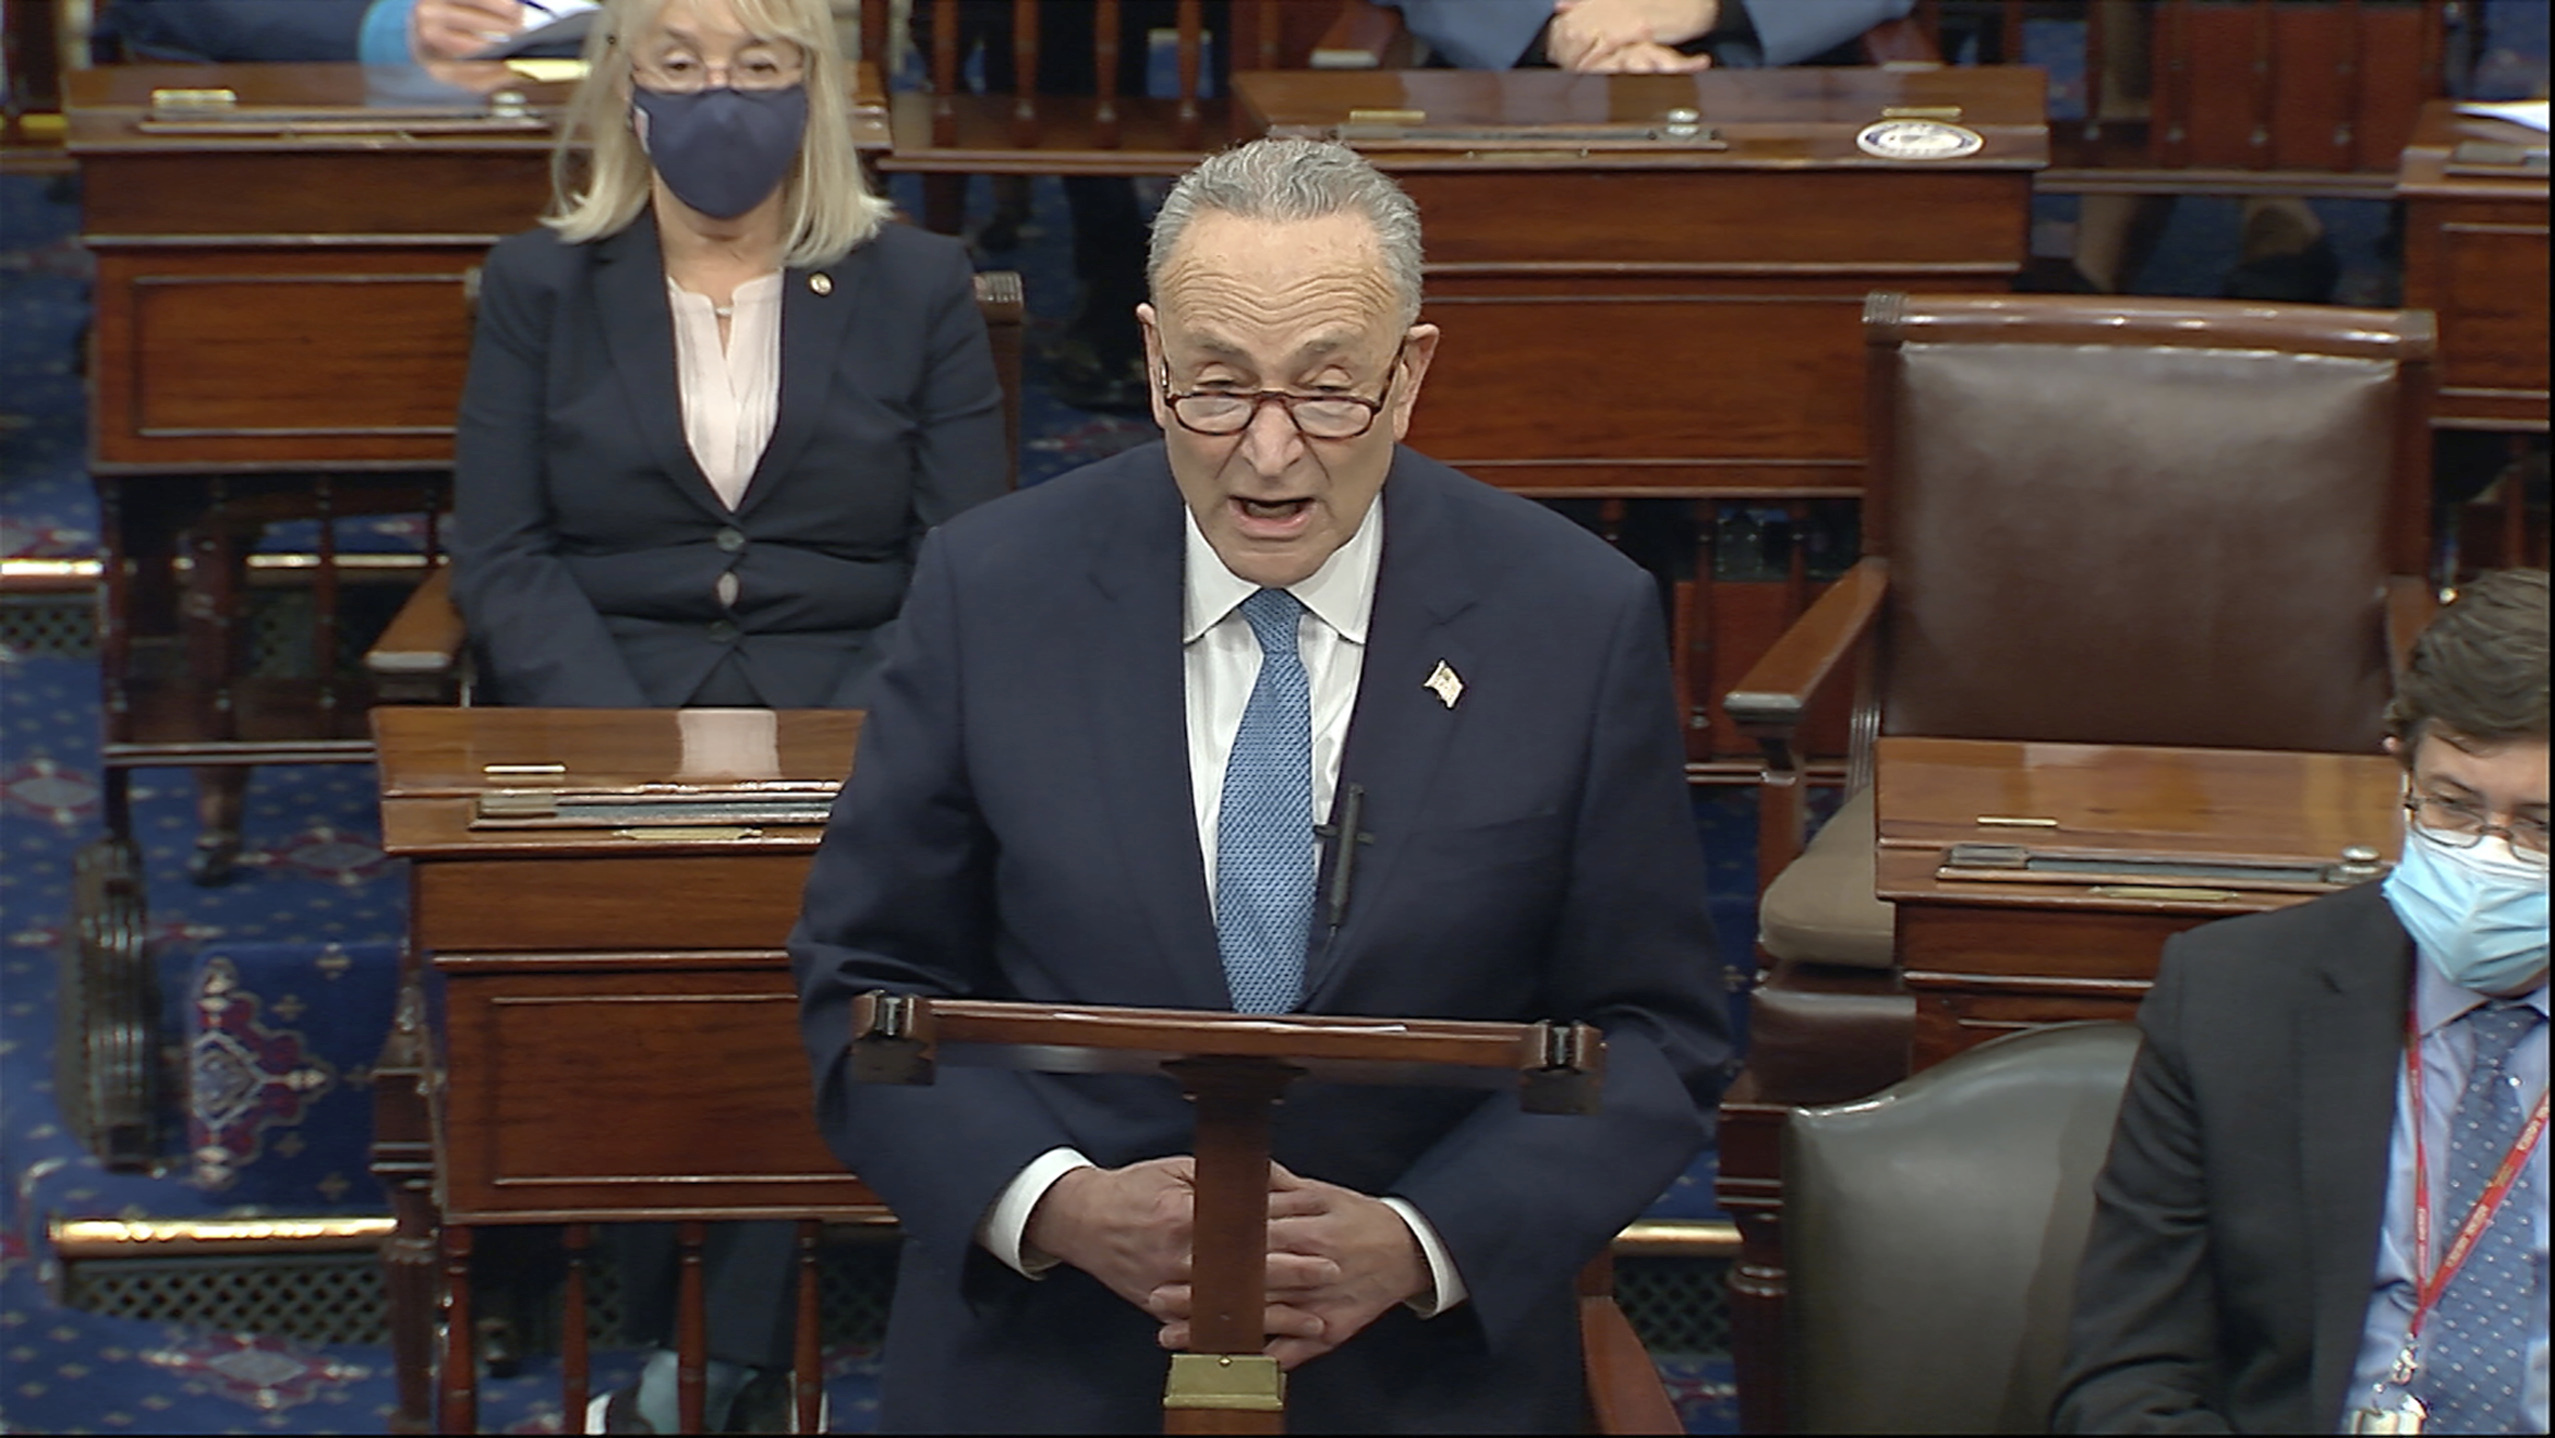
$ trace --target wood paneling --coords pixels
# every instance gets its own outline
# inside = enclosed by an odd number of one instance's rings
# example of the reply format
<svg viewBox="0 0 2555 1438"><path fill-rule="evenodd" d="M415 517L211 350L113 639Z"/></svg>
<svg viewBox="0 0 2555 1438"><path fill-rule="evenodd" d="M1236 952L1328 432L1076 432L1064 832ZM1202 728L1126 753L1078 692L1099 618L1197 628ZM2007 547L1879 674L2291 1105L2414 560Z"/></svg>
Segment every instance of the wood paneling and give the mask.
<svg viewBox="0 0 2555 1438"><path fill-rule="evenodd" d="M1617 266L1659 266L1676 273L1807 274L1820 269L1866 276L1951 265L2010 275L2025 241L2028 174L1975 170L1874 170L1843 166L1815 171L1750 169L1664 170L1535 168L1523 163L1493 173L1406 169L1397 176L1422 210L1432 276L1486 264L1508 272L1545 264L1595 271Z"/></svg>
<svg viewBox="0 0 2555 1438"><path fill-rule="evenodd" d="M797 1007L784 953L699 955L680 966L616 966L609 954L586 954L552 963L475 964L466 956L440 956L445 990L446 1146L440 1175L448 1221L605 1208L627 1218L691 1216L708 1209L785 1211L876 1202L828 1152L809 1117L807 1065L796 1036Z"/></svg>
<svg viewBox="0 0 2555 1438"><path fill-rule="evenodd" d="M810 859L806 854L769 854L741 845L737 857L705 855L588 859L452 861L422 865L416 870L414 931L418 944L434 952L607 951L645 946L684 948L778 948L795 919ZM530 835L519 830L509 838L529 842Z"/></svg>
<svg viewBox="0 0 2555 1438"><path fill-rule="evenodd" d="M78 151L84 171L94 177L83 193L84 229L92 236L134 240L250 236L474 236L482 245L531 225L549 199L547 143L425 151L346 146L298 150L196 141L145 150L81 144Z"/></svg>
<svg viewBox="0 0 2555 1438"><path fill-rule="evenodd" d="M469 319L462 278L484 250L467 245L390 248L100 250L93 356L92 453L103 468L151 471L355 461L447 464L468 345Z"/></svg>
<svg viewBox="0 0 2555 1438"><path fill-rule="evenodd" d="M2443 217L2438 229L2436 262L2442 351L2442 392L2445 403L2536 400L2539 423L2544 422L2549 360L2548 226L2542 222L2534 224Z"/></svg>
<svg viewBox="0 0 2555 1438"><path fill-rule="evenodd" d="M2528 176L2520 167L2476 163L2476 151L2459 152L2468 142L2482 142L2484 153L2514 157L2546 138L2511 124L2458 116L2450 102L2425 105L2416 132L2402 151L2395 190L2405 209L2404 304L2438 313L2440 392L2433 419L2437 427L2545 432L2549 424L2548 259L2549 191L2545 175Z"/></svg>

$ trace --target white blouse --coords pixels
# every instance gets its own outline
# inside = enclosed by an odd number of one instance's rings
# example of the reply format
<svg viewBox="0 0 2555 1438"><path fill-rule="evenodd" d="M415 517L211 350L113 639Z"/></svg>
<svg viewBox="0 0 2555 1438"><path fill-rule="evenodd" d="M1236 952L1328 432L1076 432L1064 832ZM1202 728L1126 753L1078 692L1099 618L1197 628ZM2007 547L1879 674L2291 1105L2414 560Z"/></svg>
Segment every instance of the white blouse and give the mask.
<svg viewBox="0 0 2555 1438"><path fill-rule="evenodd" d="M728 338L721 344L718 311L709 298L683 289L669 276L667 283L672 309L679 396L686 442L694 458L721 502L732 511L738 506L775 428L779 395L781 276L778 272L737 285L730 305ZM717 589L722 605L734 605L737 583L731 573L722 575Z"/></svg>

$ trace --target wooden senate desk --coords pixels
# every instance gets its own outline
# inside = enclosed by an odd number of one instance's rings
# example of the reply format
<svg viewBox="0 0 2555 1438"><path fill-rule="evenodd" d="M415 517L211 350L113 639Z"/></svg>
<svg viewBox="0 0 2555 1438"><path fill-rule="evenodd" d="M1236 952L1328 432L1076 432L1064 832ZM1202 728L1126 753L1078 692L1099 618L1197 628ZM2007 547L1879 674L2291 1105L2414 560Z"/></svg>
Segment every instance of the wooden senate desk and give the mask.
<svg viewBox="0 0 2555 1438"><path fill-rule="evenodd" d="M1876 748L1877 891L1895 905L1897 961L1919 1005L1911 1068L1922 1069L2001 1032L2078 1019L2131 1019L2152 979L2163 942L2174 933L2220 918L2281 907L2379 876L2400 848L2401 767L2389 756L2206 750L1886 738ZM2067 866L2057 873L1961 864L1978 843L2018 846ZM2076 871L2075 856L2090 857L2093 872Z"/></svg>
<svg viewBox="0 0 2555 1438"><path fill-rule="evenodd" d="M1855 557L1851 508L1866 460L1861 309L1869 291L2005 291L2025 261L2032 176L2049 158L2040 70L1803 68L1677 76L1578 76L1558 71L1260 72L1233 77L1249 130L1344 138L1397 179L1420 205L1426 239L1426 316L1445 333L1408 441L1433 456L1522 494L1615 502L1666 499L1692 511L1690 549L1659 564L1677 583L1677 657L1695 759L1753 777L1758 750L1719 713L1717 699L1807 602L1819 577L1802 535L1815 522L1834 523L1826 571ZM1974 154L1942 159L1881 159L1857 147L1858 132L1890 117L1956 121L1983 141ZM1841 704L1815 752L1844 752ZM1751 552L1769 528L1792 536L1770 556Z"/></svg>
<svg viewBox="0 0 2555 1438"><path fill-rule="evenodd" d="M2395 194L2405 205L2404 306L2436 311L2439 329L2439 385L2433 423L2442 428L2547 432L2549 424L2549 202L2546 135L2508 122L2458 115L2452 101L2431 101L2422 110L2413 139L2403 152Z"/></svg>
<svg viewBox="0 0 2555 1438"><path fill-rule="evenodd" d="M443 1425L466 1426L471 1410L467 1258L472 1225L653 1219L781 1218L876 1222L885 1216L874 1195L843 1171L816 1133L785 944L828 803L849 768L862 716L849 712L384 708L374 710L386 852L411 861L411 972L382 1077L379 1164L401 1224L390 1254L403 1411L412 1425L424 1420L436 1259L444 1269Z"/></svg>
<svg viewBox="0 0 2555 1438"><path fill-rule="evenodd" d="M1917 1004L1910 1070L1920 1070L2000 1033L2077 1019L2133 1020L2169 936L2215 919L2284 906L2378 875L2399 849L2400 766L2385 756L1968 741L1897 737L1876 743L1877 892L1896 906L1896 963ZM1745 1074L1721 1106L1722 1167L1716 1193L1740 1227L1742 1252L1733 1274L1734 1355L1747 1431L1785 1430L1781 1139L1791 1106L1759 1098ZM2005 865L2089 861L2092 872L2016 869ZM2020 846L2023 854L1955 848L1977 844Z"/></svg>

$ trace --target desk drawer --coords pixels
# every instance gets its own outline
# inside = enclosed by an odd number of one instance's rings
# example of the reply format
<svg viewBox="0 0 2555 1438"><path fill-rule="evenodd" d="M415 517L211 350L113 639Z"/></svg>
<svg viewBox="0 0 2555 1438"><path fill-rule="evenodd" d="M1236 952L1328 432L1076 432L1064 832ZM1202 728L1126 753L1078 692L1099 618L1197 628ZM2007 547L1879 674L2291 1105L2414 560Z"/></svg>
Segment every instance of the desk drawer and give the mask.
<svg viewBox="0 0 2555 1438"><path fill-rule="evenodd" d="M1896 948L1900 966L1911 978L1921 972L1952 982L1971 980L1990 985L2003 978L2146 982L2152 980L2166 938L2227 913L2132 912L2010 904L1969 906L1901 901L1896 907Z"/></svg>
<svg viewBox="0 0 2555 1438"><path fill-rule="evenodd" d="M1907 274L1954 266L1980 274L1980 288L1996 288L2019 265L2027 237L2030 176L2026 171L1808 170L1554 170L1523 175L1511 170L1400 172L1396 176L1427 218L1427 259L1431 275L1553 266L1584 271L1627 265L1728 272Z"/></svg>
<svg viewBox="0 0 2555 1438"><path fill-rule="evenodd" d="M775 854L416 861L413 877L413 940L424 951L488 953L780 949L796 920L812 853Z"/></svg>

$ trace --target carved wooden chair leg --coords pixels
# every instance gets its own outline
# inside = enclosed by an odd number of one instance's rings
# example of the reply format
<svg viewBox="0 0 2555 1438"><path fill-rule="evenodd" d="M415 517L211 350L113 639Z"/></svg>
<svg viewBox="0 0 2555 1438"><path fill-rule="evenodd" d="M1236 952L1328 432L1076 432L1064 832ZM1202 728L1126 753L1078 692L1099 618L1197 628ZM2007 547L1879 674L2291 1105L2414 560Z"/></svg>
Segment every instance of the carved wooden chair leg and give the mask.
<svg viewBox="0 0 2555 1438"><path fill-rule="evenodd" d="M706 1404L707 1323L703 1250L707 1225L697 1220L678 1224L677 1395L680 1430L688 1434L704 1431Z"/></svg>
<svg viewBox="0 0 2555 1438"><path fill-rule="evenodd" d="M563 1234L566 1263L560 1336L562 1367L562 1427L581 1424L588 1405L590 1385L588 1338L588 1271L592 1224L567 1224Z"/></svg>
<svg viewBox="0 0 2555 1438"><path fill-rule="evenodd" d="M821 1314L818 1254L822 1225L813 1219L797 1223L797 1307L793 1354L793 1431L804 1434L822 1432L824 1373L821 1339Z"/></svg>
<svg viewBox="0 0 2555 1438"><path fill-rule="evenodd" d="M473 1235L470 1226L448 1224L442 1229L443 1273L443 1327L437 1428L445 1434L468 1434L477 1432L475 1341L471 1299L470 1262Z"/></svg>
<svg viewBox="0 0 2555 1438"><path fill-rule="evenodd" d="M375 1140L372 1165L391 1201L395 1226L382 1251L398 1405L388 1424L393 1433L425 1433L433 1428L436 1296L439 1244L432 1191L433 1164L424 1091L428 1054L423 992L412 975L403 981L390 1035L374 1067Z"/></svg>

